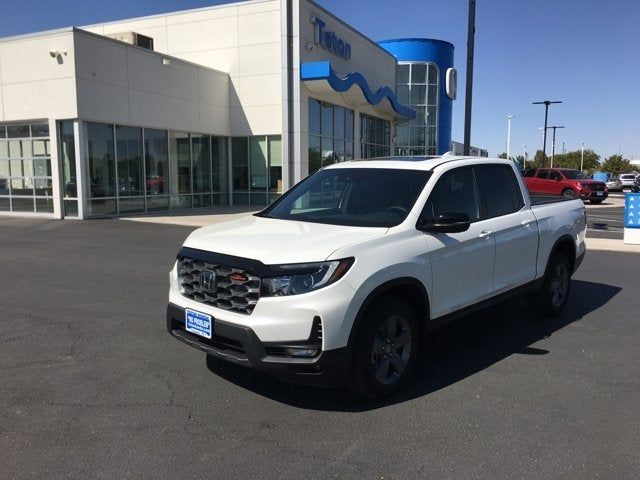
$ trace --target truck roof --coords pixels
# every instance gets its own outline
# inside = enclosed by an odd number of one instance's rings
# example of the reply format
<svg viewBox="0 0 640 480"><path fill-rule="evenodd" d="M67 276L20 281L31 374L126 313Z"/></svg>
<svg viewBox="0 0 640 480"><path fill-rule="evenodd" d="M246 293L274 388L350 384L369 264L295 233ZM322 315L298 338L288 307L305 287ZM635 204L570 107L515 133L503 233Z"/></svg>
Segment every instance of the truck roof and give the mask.
<svg viewBox="0 0 640 480"><path fill-rule="evenodd" d="M352 161L335 163L324 168L330 169L335 168L384 168L399 169L422 170L432 170L440 165L454 161L475 160L482 162L502 163L507 164L512 162L507 160L496 158L469 156L457 156L444 154L440 156L397 156L381 157L369 159L357 159Z"/></svg>

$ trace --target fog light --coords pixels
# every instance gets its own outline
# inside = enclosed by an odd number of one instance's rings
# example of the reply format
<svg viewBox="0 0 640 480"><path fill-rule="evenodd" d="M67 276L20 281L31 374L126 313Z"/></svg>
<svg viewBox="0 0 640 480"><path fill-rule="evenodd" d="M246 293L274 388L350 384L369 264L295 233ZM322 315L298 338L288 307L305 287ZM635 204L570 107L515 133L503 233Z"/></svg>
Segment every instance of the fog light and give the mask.
<svg viewBox="0 0 640 480"><path fill-rule="evenodd" d="M301 348L297 348L285 347L284 350L286 354L295 357L312 357L316 356L319 350L314 348L307 348L305 347Z"/></svg>

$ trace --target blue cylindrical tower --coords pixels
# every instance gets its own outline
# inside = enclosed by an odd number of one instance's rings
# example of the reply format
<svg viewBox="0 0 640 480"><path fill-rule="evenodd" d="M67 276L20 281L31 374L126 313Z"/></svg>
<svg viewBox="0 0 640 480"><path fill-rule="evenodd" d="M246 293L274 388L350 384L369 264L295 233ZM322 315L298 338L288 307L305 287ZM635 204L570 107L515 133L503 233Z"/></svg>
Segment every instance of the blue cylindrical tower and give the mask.
<svg viewBox="0 0 640 480"><path fill-rule="evenodd" d="M448 97L446 91L446 73L448 68L453 68L454 50L454 45L446 41L422 38L407 38L380 41L379 45L395 56L399 64L396 83L398 99L402 102L405 97L408 101L408 105L418 110L418 120L424 103L425 119L425 130L422 138L415 121L407 127L401 126L402 135L397 133L397 140L401 146L406 135L404 129L408 129L406 133L407 145L417 146L416 142L423 138L427 153L434 148L430 143L431 133L433 128L437 137L437 154L442 154L450 149L452 125L452 114L453 100ZM437 89L434 83L432 74L427 73L424 82L426 95L423 104L421 79L422 67L417 67L426 64L434 64L437 68ZM430 119L428 114L435 108L437 118L437 125L433 126L434 122ZM437 99L429 93L437 91ZM405 79L407 92L405 96ZM408 153L413 151L408 147ZM427 69L428 73L434 70Z"/></svg>

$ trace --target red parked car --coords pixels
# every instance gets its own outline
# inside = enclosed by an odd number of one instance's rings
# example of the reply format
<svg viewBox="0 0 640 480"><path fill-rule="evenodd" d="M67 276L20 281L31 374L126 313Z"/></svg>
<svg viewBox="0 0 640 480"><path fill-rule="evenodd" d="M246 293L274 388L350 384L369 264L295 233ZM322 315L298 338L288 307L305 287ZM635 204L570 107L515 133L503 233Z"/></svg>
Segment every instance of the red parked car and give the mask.
<svg viewBox="0 0 640 480"><path fill-rule="evenodd" d="M592 203L596 204L600 203L608 197L608 189L604 182L591 179L579 170L560 168L543 168L527 170L524 174L524 180L531 194L554 195L560 195L571 198L580 198L583 200L588 200Z"/></svg>

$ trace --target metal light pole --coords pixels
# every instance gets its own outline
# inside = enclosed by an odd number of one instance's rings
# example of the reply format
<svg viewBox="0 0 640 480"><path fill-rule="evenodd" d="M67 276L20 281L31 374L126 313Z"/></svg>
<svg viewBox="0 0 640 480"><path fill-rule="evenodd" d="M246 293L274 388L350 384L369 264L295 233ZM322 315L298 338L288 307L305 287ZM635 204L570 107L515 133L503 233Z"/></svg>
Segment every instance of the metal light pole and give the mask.
<svg viewBox="0 0 640 480"><path fill-rule="evenodd" d="M548 109L550 104L558 103L562 103L562 101L552 101L546 100L544 101L532 102L532 104L544 104L545 106L545 117L544 128L543 151L543 156L542 160L543 164L542 166L544 167L544 160L546 156L546 139L547 129L548 113Z"/></svg>
<svg viewBox="0 0 640 480"><path fill-rule="evenodd" d="M523 145L523 169L526 169L527 154L526 145L527 144Z"/></svg>
<svg viewBox="0 0 640 480"><path fill-rule="evenodd" d="M465 103L464 143L464 149L463 154L467 157L470 153L470 139L471 121L472 99L473 68L474 46L475 22L475 0L469 0L468 23L467 50L466 82Z"/></svg>
<svg viewBox="0 0 640 480"><path fill-rule="evenodd" d="M555 153L555 145L556 129L562 128L566 128L563 126L551 126L547 128L549 128L553 129L552 146L552 154L550 168L553 168L553 165Z"/></svg>
<svg viewBox="0 0 640 480"><path fill-rule="evenodd" d="M580 170L583 171L584 157L584 142L582 142L581 147L581 161Z"/></svg>
<svg viewBox="0 0 640 480"><path fill-rule="evenodd" d="M511 120L516 117L515 116L509 115L507 117L508 121L507 140L507 147L506 151L508 160L510 157L510 140L511 124Z"/></svg>

